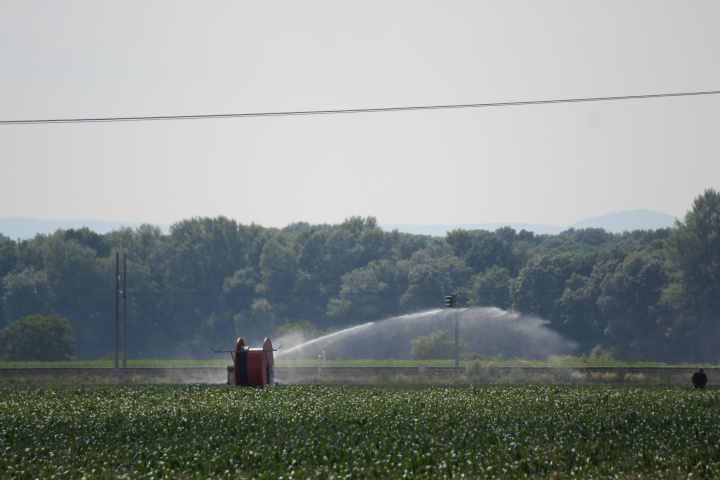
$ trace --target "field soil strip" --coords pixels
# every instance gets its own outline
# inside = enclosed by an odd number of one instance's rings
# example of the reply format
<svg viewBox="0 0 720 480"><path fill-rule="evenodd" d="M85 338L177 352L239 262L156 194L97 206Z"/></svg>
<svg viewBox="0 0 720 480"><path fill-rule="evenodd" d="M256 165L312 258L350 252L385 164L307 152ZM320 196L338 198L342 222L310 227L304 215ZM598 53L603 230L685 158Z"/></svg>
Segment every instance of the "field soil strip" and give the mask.
<svg viewBox="0 0 720 480"><path fill-rule="evenodd" d="M585 381L605 383L620 381L628 383L688 383L692 374L697 371L696 367L580 367L536 366L497 366L490 365L477 368L460 367L457 372L459 377L486 383L504 379L514 379L519 382L537 380L546 383L555 379L562 382L581 382ZM320 370L316 367L275 367L275 377L282 382L293 383L293 379L324 378L383 380L410 379L448 380L455 377L454 367L325 367ZM145 367L118 369L118 377L135 382L192 383L225 384L227 380L227 367ZM117 380L114 367L72 368L0 368L0 380L23 379L55 379L59 381L104 379ZM720 376L720 367L705 367L712 386Z"/></svg>

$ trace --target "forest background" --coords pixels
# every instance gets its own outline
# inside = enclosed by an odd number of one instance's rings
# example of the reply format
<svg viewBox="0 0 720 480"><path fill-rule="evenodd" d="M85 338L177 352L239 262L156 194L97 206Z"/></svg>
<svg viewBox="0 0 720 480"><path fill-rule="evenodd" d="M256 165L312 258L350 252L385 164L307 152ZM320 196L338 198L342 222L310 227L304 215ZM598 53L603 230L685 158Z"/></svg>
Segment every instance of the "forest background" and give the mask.
<svg viewBox="0 0 720 480"><path fill-rule="evenodd" d="M453 230L443 238L381 230L375 218L352 217L337 225L292 224L282 229L240 224L226 217L185 219L172 225L168 235L155 225L124 228L100 235L86 228L62 230L18 242L0 234L0 328L29 315L57 315L70 321L76 333L76 355L79 360L101 359L114 351L117 259L126 260L128 351L129 358L213 358L211 348L229 344L240 335L254 344L293 322L324 331L336 331L350 326L404 314L443 307L445 294L457 292L462 306L492 306L546 319L550 328L578 344L577 354L589 353L598 346L618 360L720 363L720 193L710 188L696 198L686 216L670 229L627 231L617 235L598 228L570 229L556 235L539 235L506 227L491 231Z"/></svg>

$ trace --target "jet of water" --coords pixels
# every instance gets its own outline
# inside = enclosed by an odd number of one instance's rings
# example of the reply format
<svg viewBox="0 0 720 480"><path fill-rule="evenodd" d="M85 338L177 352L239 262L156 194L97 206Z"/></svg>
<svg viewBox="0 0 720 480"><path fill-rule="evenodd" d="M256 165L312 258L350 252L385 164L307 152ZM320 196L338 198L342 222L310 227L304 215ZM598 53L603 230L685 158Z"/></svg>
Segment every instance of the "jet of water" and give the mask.
<svg viewBox="0 0 720 480"><path fill-rule="evenodd" d="M338 352L343 359L410 359L411 340L442 330L454 331L454 309L436 309L427 311L394 317L381 321L366 323L299 344L278 353L283 358L315 358L323 351L333 350ZM496 308L474 307L459 312L459 322L460 338L469 343L465 353L474 352L483 355L534 360L546 360L549 356L571 354L576 348L576 344L566 339L548 327L549 322L536 317L526 316Z"/></svg>
<svg viewBox="0 0 720 480"><path fill-rule="evenodd" d="M355 326L307 341L305 341L288 349L279 350L276 355L276 357L289 357L296 356L310 350L315 351L316 344L324 345L343 336L350 335L357 331L368 327L374 324L374 322L369 322L364 324ZM289 340L290 339L286 337L282 337L277 341L282 342Z"/></svg>

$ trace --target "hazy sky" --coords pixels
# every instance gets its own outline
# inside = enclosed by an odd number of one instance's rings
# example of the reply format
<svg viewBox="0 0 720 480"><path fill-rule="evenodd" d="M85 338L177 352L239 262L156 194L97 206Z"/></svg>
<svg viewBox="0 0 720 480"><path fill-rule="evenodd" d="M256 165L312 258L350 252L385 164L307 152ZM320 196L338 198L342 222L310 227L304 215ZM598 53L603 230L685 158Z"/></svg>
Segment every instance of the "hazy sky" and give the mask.
<svg viewBox="0 0 720 480"><path fill-rule="evenodd" d="M720 3L716 0L161 0L0 0L0 120L156 116L348 109L508 102L710 91L720 90ZM642 208L682 217L705 188L720 189L720 95L564 104L308 116L100 123L0 125L0 218L27 216L58 220L83 219L169 224L195 216L228 216L240 222L282 227L292 222L337 223L352 215L375 216L381 224L445 224L515 222L567 225L591 216Z"/></svg>

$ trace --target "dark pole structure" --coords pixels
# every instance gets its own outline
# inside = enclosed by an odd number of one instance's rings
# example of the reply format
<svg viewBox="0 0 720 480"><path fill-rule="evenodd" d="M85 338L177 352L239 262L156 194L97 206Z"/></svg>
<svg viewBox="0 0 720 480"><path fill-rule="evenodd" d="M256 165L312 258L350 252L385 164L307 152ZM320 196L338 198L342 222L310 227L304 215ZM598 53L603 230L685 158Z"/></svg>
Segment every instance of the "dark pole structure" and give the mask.
<svg viewBox="0 0 720 480"><path fill-rule="evenodd" d="M127 274L126 263L126 254L124 254L123 259L123 289L122 287L123 295L123 336L122 334L123 342L123 369L127 369L127 329L126 306L127 295L126 278Z"/></svg>
<svg viewBox="0 0 720 480"><path fill-rule="evenodd" d="M115 365L114 367L115 371L115 375L118 375L118 365L119 357L118 359L119 351L118 353L119 345L119 294L120 290L119 281L119 253L116 252L116 287L115 310Z"/></svg>
<svg viewBox="0 0 720 480"><path fill-rule="evenodd" d="M454 338L455 374L458 375L459 373L459 361L460 357L459 350L460 352L459 343L459 314L458 310L459 302L459 295L455 293L451 293L450 295L445 296L445 306L454 310Z"/></svg>
<svg viewBox="0 0 720 480"><path fill-rule="evenodd" d="M454 338L455 360L455 375L457 376L459 373L460 349L459 344L459 312L456 305L454 309Z"/></svg>

